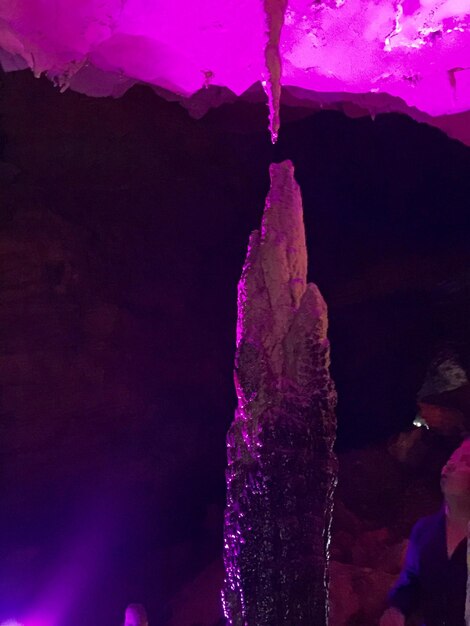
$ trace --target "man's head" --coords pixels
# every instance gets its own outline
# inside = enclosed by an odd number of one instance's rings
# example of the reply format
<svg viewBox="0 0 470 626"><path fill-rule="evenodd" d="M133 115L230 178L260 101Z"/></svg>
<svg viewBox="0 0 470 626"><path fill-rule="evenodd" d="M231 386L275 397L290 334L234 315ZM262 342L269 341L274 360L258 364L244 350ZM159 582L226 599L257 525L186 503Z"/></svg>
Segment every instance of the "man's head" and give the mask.
<svg viewBox="0 0 470 626"><path fill-rule="evenodd" d="M470 438L468 438L454 451L441 472L441 486L444 496L468 496L470 499Z"/></svg>
<svg viewBox="0 0 470 626"><path fill-rule="evenodd" d="M148 626L148 621L146 612L143 606L139 604L131 604L126 608L124 626Z"/></svg>

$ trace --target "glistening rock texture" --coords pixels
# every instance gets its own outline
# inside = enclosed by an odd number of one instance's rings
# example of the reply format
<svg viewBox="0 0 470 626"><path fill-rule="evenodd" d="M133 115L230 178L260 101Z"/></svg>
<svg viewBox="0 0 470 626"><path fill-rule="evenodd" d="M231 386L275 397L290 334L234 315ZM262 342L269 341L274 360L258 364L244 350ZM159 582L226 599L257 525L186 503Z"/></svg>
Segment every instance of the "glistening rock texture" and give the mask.
<svg viewBox="0 0 470 626"><path fill-rule="evenodd" d="M336 422L335 417L336 393L329 372L329 350L326 305L317 287L306 283L307 258L301 196L291 161L270 165L271 187L266 203L261 231L252 232L242 277L239 284L237 342L235 372L238 406L228 437L227 504L225 526L225 561L226 577L223 594L226 617L232 626L325 625L327 620L327 557L336 469L336 460L332 451Z"/></svg>

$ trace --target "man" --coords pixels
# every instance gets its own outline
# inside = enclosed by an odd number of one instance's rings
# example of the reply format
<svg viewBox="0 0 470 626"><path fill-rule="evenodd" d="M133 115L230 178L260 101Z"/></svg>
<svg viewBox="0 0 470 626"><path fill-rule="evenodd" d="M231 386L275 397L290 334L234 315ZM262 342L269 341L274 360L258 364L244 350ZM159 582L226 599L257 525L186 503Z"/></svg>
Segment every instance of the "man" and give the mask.
<svg viewBox="0 0 470 626"><path fill-rule="evenodd" d="M408 616L417 612L423 617L423 626L465 626L466 585L467 581L467 533L470 517L470 439L466 439L452 455L442 471L441 478L441 487L444 497L444 507L436 514L419 520L412 530L404 567L397 583L390 594L390 607L382 616L379 626L404 626Z"/></svg>

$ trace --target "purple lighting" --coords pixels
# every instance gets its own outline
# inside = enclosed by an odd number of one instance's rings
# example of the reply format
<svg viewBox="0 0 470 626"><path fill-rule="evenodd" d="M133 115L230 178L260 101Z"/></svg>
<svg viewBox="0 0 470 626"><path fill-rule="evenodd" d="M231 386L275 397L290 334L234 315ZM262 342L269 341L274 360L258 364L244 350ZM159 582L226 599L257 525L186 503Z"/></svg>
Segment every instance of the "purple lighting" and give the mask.
<svg viewBox="0 0 470 626"><path fill-rule="evenodd" d="M395 110L406 111L418 119L461 113L470 110L470 5L468 0L325 0L313 3L309 0L225 0L177 1L155 0L34 0L5 0L0 7L0 61L6 71L29 67L38 76L45 72L62 90L70 88L92 95L120 95L135 82L141 81L186 99L206 86L223 86L240 96L257 82L265 85L271 110L271 130L274 138L277 132L280 84L291 98L326 104L345 99L344 94L373 113Z"/></svg>
<svg viewBox="0 0 470 626"><path fill-rule="evenodd" d="M123 508L127 503L125 490L120 489L120 501L114 490L100 485L93 494L88 492L77 505L73 519L64 529L62 542L53 561L44 567L38 580L37 591L29 595L17 605L12 601L9 611L5 611L1 617L0 626L67 626L71 624L87 624L87 619L82 620L80 611L88 611L87 598L93 597L96 587L105 576L115 543L120 541L124 533ZM5 620L11 614L15 616Z"/></svg>

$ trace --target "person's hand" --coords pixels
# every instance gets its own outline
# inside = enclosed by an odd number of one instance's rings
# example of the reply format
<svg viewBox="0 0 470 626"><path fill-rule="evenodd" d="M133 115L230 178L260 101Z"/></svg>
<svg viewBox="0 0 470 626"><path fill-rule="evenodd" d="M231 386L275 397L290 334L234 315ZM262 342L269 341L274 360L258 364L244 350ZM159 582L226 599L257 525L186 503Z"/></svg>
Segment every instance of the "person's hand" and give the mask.
<svg viewBox="0 0 470 626"><path fill-rule="evenodd" d="M397 609L393 607L391 607L384 612L380 620L379 626L405 626L405 618L403 614Z"/></svg>

